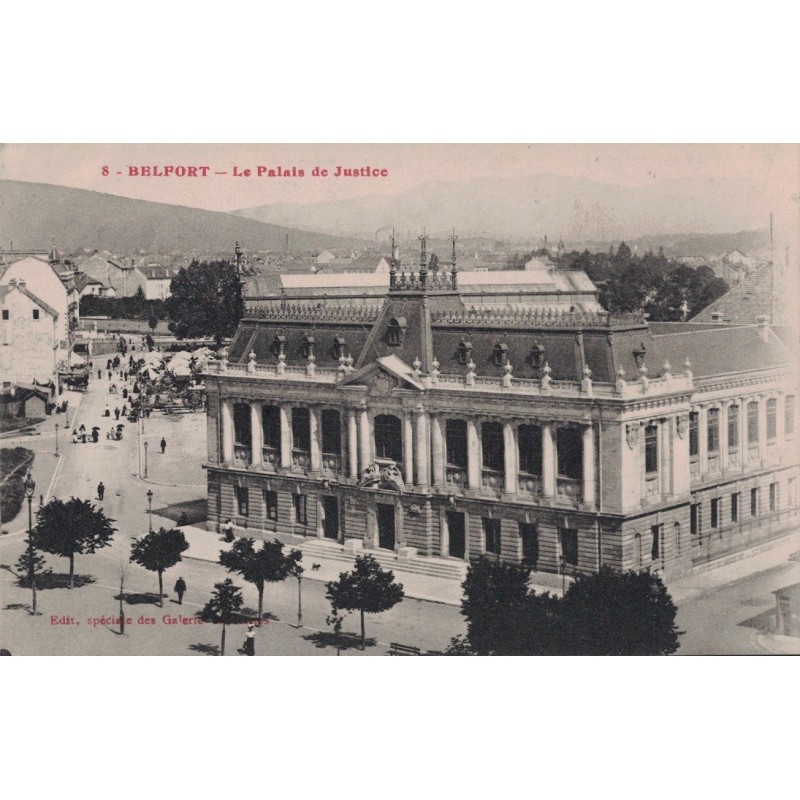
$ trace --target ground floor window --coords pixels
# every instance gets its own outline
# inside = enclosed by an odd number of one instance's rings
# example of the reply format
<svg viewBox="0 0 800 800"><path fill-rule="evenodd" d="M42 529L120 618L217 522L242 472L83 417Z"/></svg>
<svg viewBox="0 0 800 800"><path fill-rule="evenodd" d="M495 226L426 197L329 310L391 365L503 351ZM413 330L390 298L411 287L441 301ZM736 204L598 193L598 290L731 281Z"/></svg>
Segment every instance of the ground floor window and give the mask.
<svg viewBox="0 0 800 800"><path fill-rule="evenodd" d="M278 496L276 491L265 490L265 496L266 518L269 520L278 520Z"/></svg>
<svg viewBox="0 0 800 800"><path fill-rule="evenodd" d="M750 510L751 516L758 516L758 508L759 492L758 488L752 488L750 494Z"/></svg>
<svg viewBox="0 0 800 800"><path fill-rule="evenodd" d="M651 535L652 539L651 548L651 560L659 560L661 556L661 546L660 542L661 536L661 525L655 525L651 527Z"/></svg>
<svg viewBox="0 0 800 800"><path fill-rule="evenodd" d="M737 522L739 517L739 505L740 493L733 493L731 496L731 522Z"/></svg>
<svg viewBox="0 0 800 800"><path fill-rule="evenodd" d="M560 528L559 533L562 555L565 564L575 566L578 564L578 533L577 529L567 528Z"/></svg>
<svg viewBox="0 0 800 800"><path fill-rule="evenodd" d="M776 511L778 507L778 484L775 482L770 484L769 489L769 508L770 512Z"/></svg>
<svg viewBox="0 0 800 800"><path fill-rule="evenodd" d="M485 541L485 552L500 555L501 551L501 520L484 518L483 522Z"/></svg>
<svg viewBox="0 0 800 800"><path fill-rule="evenodd" d="M249 493L247 487L236 487L236 496L238 515L242 517L247 517L249 512Z"/></svg>
<svg viewBox="0 0 800 800"><path fill-rule="evenodd" d="M711 528L717 528L719 524L719 499L715 498L711 500L710 523Z"/></svg>
<svg viewBox="0 0 800 800"><path fill-rule="evenodd" d="M695 503L690 505L690 531L692 536L699 536L701 533L701 508L700 503Z"/></svg>
<svg viewBox="0 0 800 800"><path fill-rule="evenodd" d="M307 497L303 494L294 495L295 517L295 523L302 525L307 525Z"/></svg>

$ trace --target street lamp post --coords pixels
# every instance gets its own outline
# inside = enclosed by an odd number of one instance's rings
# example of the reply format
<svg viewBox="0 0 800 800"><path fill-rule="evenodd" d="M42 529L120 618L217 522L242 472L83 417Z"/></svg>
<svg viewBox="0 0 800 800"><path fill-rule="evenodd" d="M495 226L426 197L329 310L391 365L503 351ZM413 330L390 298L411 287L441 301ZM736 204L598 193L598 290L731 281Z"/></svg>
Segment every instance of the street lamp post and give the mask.
<svg viewBox="0 0 800 800"><path fill-rule="evenodd" d="M28 560L28 576L32 591L32 612L35 616L37 609L35 575L34 562L35 554L33 542L32 521L32 501L34 494L36 485L30 473L28 473L24 486L25 495L27 499L29 508L29 519L27 548Z"/></svg>
<svg viewBox="0 0 800 800"><path fill-rule="evenodd" d="M152 490L148 490L146 495L148 500L148 517L149 515L148 531L151 533L153 529L152 526L152 506L153 494Z"/></svg>
<svg viewBox="0 0 800 800"><path fill-rule="evenodd" d="M59 425L56 421L55 426L55 454L57 458L59 455L59 442L58 437Z"/></svg>
<svg viewBox="0 0 800 800"><path fill-rule="evenodd" d="M148 476L148 459L147 461L148 453L148 443L146 440L144 444L145 461L144 478L146 479Z"/></svg>

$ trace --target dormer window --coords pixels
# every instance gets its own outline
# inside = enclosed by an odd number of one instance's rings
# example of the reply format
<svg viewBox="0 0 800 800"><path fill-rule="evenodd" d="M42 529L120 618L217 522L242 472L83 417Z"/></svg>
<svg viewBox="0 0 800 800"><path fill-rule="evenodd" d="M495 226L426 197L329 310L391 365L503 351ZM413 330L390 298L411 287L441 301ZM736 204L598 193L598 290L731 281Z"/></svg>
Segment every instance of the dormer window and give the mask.
<svg viewBox="0 0 800 800"><path fill-rule="evenodd" d="M339 359L347 356L347 349L346 340L342 337L338 336L334 337L333 344L333 351L335 359Z"/></svg>
<svg viewBox="0 0 800 800"><path fill-rule="evenodd" d="M545 347L537 342L532 347L530 357L531 364L535 370L539 370L544 366L545 360Z"/></svg>
<svg viewBox="0 0 800 800"><path fill-rule="evenodd" d="M463 336L458 346L458 359L460 364L465 365L471 361L473 348L472 342L465 338Z"/></svg>
<svg viewBox="0 0 800 800"><path fill-rule="evenodd" d="M275 356L285 355L286 341L286 337L279 334L274 337L272 344L272 351Z"/></svg>
<svg viewBox="0 0 800 800"><path fill-rule="evenodd" d="M642 342L638 348L632 352L635 362L637 368L640 369L643 367L646 353L646 348Z"/></svg>
<svg viewBox="0 0 800 800"><path fill-rule="evenodd" d="M504 343L499 343L495 345L493 353L493 359L496 366L505 366L508 362L508 346Z"/></svg>
<svg viewBox="0 0 800 800"><path fill-rule="evenodd" d="M387 327L388 343L393 346L398 346L402 344L404 340L407 326L407 322L405 317L399 317L397 318L391 318Z"/></svg>
<svg viewBox="0 0 800 800"><path fill-rule="evenodd" d="M315 341L314 337L310 335L303 336L300 346L300 353L302 357L307 359L313 354L313 350Z"/></svg>

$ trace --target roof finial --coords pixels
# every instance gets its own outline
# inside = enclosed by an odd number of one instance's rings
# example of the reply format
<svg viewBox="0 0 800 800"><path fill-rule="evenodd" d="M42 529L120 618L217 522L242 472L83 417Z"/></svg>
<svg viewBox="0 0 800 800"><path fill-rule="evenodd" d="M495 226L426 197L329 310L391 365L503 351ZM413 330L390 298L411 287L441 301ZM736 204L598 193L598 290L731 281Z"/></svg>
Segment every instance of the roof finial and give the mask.
<svg viewBox="0 0 800 800"><path fill-rule="evenodd" d="M452 253L451 276L451 288L455 291L457 288L457 267L456 244L458 238L454 227L450 238L452 243Z"/></svg>
<svg viewBox="0 0 800 800"><path fill-rule="evenodd" d="M420 267L419 276L421 287L424 291L426 285L427 277L427 258L426 249L427 237L424 226L423 229L422 234L419 238L421 243L420 258Z"/></svg>

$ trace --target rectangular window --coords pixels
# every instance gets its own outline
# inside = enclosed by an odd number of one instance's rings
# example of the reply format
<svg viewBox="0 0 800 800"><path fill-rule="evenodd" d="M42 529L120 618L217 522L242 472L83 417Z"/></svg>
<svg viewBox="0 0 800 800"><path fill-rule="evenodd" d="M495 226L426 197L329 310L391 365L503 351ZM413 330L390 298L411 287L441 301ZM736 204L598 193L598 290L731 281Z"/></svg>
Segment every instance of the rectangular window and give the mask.
<svg viewBox="0 0 800 800"><path fill-rule="evenodd" d="M739 505L740 493L732 493L731 496L731 522L737 522L739 517Z"/></svg>
<svg viewBox="0 0 800 800"><path fill-rule="evenodd" d="M341 438L341 420L339 411L332 409L327 409L322 411L321 419L322 429L322 450L325 454L340 456L342 447Z"/></svg>
<svg viewBox="0 0 800 800"><path fill-rule="evenodd" d="M292 409L292 433L293 449L304 452L310 452L310 413L308 408L296 407Z"/></svg>
<svg viewBox="0 0 800 800"><path fill-rule="evenodd" d="M648 425L645 429L645 466L647 474L653 474L658 472L658 426L654 425Z"/></svg>
<svg viewBox="0 0 800 800"><path fill-rule="evenodd" d="M701 520L701 503L695 503L690 505L690 528L692 536L698 536L702 533Z"/></svg>
<svg viewBox="0 0 800 800"><path fill-rule="evenodd" d="M777 399L772 398L767 401L767 406L766 411L767 417L766 421L767 425L767 440L774 440L777 436Z"/></svg>
<svg viewBox="0 0 800 800"><path fill-rule="evenodd" d="M556 444L557 450L558 476L579 481L582 477L582 438L581 431L576 427L557 428Z"/></svg>
<svg viewBox="0 0 800 800"><path fill-rule="evenodd" d="M573 566L577 566L578 562L578 533L577 529L565 528L559 528L559 537L561 544L561 550L564 563Z"/></svg>
<svg viewBox="0 0 800 800"><path fill-rule="evenodd" d="M266 405L262 407L263 434L265 447L280 451L281 438L280 437L280 412L278 406Z"/></svg>
<svg viewBox="0 0 800 800"><path fill-rule="evenodd" d="M504 472L504 448L503 427L501 423L497 422L484 422L481 427L482 439L482 447L483 467L498 472Z"/></svg>
<svg viewBox="0 0 800 800"><path fill-rule="evenodd" d="M246 403L233 403L234 436L235 443L240 446L249 448L251 445L251 417L250 406Z"/></svg>
<svg viewBox="0 0 800 800"><path fill-rule="evenodd" d="M651 559L656 560L660 559L660 551L661 525L651 526Z"/></svg>
<svg viewBox="0 0 800 800"><path fill-rule="evenodd" d="M519 472L534 475L541 475L542 456L541 447L542 447L541 430L540 426L528 425L520 425L518 429Z"/></svg>
<svg viewBox="0 0 800 800"><path fill-rule="evenodd" d="M787 396L785 399L785 406L784 413L785 417L784 426L784 433L788 435L794 433L794 396Z"/></svg>
<svg viewBox="0 0 800 800"><path fill-rule="evenodd" d="M446 457L448 466L464 469L467 469L467 424L465 420L457 419L447 419L445 428L446 446Z"/></svg>
<svg viewBox="0 0 800 800"><path fill-rule="evenodd" d="M707 439L708 453L713 454L719 452L719 410L716 408L709 408L707 414Z"/></svg>
<svg viewBox="0 0 800 800"><path fill-rule="evenodd" d="M769 508L770 512L774 512L778 510L778 482L772 482L769 487Z"/></svg>
<svg viewBox="0 0 800 800"><path fill-rule="evenodd" d="M747 409L747 418L748 444L751 445L757 444L759 439L759 424L758 417L759 409L757 400L748 404Z"/></svg>
<svg viewBox="0 0 800 800"><path fill-rule="evenodd" d="M33 309L32 312L32 317L34 320L38 320L40 318L39 313L40 315L39 309Z"/></svg>
<svg viewBox="0 0 800 800"><path fill-rule="evenodd" d="M728 408L728 448L730 451L734 451L738 449L739 441L739 405L733 405Z"/></svg>
<svg viewBox="0 0 800 800"><path fill-rule="evenodd" d="M484 518L483 522L485 541L485 552L499 555L501 552L501 520Z"/></svg>
<svg viewBox="0 0 800 800"><path fill-rule="evenodd" d="M265 497L266 519L276 521L278 518L278 496L276 491L265 490Z"/></svg>
<svg viewBox="0 0 800 800"><path fill-rule="evenodd" d="M710 528L717 528L719 525L719 499L715 498L711 500L710 519Z"/></svg>
<svg viewBox="0 0 800 800"><path fill-rule="evenodd" d="M750 510L751 516L758 516L758 496L759 492L758 488L752 488L750 494Z"/></svg>
<svg viewBox="0 0 800 800"><path fill-rule="evenodd" d="M689 415L689 451L690 457L699 455L699 412L691 412Z"/></svg>
<svg viewBox="0 0 800 800"><path fill-rule="evenodd" d="M302 525L307 525L307 495L299 494L294 495L295 517L295 523Z"/></svg>
<svg viewBox="0 0 800 800"><path fill-rule="evenodd" d="M247 487L236 487L236 496L238 512L238 515L242 517L247 517L249 513L249 493Z"/></svg>
<svg viewBox="0 0 800 800"><path fill-rule="evenodd" d="M2 312L2 319L5 320L9 320L9 310L5 308Z"/></svg>

